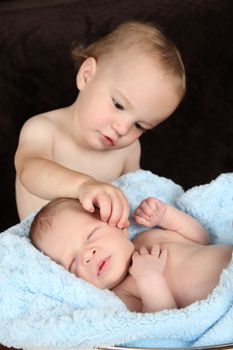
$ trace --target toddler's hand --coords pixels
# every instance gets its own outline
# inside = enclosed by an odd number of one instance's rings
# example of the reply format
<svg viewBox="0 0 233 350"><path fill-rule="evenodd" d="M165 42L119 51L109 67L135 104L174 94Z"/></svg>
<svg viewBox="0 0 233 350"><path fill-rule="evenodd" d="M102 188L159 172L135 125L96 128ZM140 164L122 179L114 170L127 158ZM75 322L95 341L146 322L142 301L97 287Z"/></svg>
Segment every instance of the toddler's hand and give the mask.
<svg viewBox="0 0 233 350"><path fill-rule="evenodd" d="M140 252L134 252L132 258L132 265L129 270L129 272L137 281L155 277L155 273L160 275L164 272L167 260L167 250L163 249L161 251L159 243L152 246L151 252L148 251L146 247L142 246L140 249Z"/></svg>
<svg viewBox="0 0 233 350"><path fill-rule="evenodd" d="M85 182L80 186L79 191L78 198L84 209L90 212L95 212L95 206L99 208L100 212L100 216L103 221L107 221L112 226L116 226L120 228L125 228L129 226L129 205L127 200L122 191L116 187L109 184L103 183L92 179Z"/></svg>
<svg viewBox="0 0 233 350"><path fill-rule="evenodd" d="M166 204L163 203L159 200L155 198L149 197L141 202L141 203L136 210L134 214L134 219L135 223L140 224L146 227L152 227L156 226L160 224L166 212Z"/></svg>

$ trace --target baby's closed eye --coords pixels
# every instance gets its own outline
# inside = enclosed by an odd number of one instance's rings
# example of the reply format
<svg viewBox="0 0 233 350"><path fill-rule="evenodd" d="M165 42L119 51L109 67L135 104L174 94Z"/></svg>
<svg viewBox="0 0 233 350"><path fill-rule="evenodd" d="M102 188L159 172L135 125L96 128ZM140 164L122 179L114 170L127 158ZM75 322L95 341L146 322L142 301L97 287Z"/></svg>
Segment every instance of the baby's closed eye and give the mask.
<svg viewBox="0 0 233 350"><path fill-rule="evenodd" d="M68 271L73 272L75 271L76 262L76 258L73 258L69 266Z"/></svg>
<svg viewBox="0 0 233 350"><path fill-rule="evenodd" d="M86 241L89 241L94 238L95 230L96 229L93 230L89 233L88 234L86 239L88 240Z"/></svg>

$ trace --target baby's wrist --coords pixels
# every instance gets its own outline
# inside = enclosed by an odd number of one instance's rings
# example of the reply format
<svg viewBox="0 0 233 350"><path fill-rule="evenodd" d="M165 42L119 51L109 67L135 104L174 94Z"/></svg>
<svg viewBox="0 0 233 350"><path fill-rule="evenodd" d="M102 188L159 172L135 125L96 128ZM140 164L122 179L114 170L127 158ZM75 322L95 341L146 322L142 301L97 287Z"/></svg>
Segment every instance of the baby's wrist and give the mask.
<svg viewBox="0 0 233 350"><path fill-rule="evenodd" d="M157 285L159 286L164 283L164 279L165 280L162 272L158 271L154 271L153 274L150 274L142 276L139 278L135 278L136 282L137 285L140 291L147 290L149 285L150 287L153 280L153 285Z"/></svg>
<svg viewBox="0 0 233 350"><path fill-rule="evenodd" d="M148 282L149 283L150 283L152 279L156 279L156 278L160 279L160 278L164 279L163 272L162 272L158 270L153 270L152 272L148 272L144 271L142 275L142 273L138 274L134 274L136 275L134 277L137 283L138 284L142 285Z"/></svg>
<svg viewBox="0 0 233 350"><path fill-rule="evenodd" d="M166 217L167 208L167 204L158 200L159 204L159 216L160 218L157 224L158 226L162 225L162 224Z"/></svg>

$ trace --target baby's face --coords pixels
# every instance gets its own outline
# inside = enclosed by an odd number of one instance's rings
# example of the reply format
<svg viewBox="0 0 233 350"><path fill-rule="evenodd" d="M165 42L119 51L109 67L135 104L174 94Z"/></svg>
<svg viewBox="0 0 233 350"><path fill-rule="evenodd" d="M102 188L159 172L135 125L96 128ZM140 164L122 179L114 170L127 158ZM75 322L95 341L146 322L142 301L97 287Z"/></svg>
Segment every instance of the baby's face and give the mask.
<svg viewBox="0 0 233 350"><path fill-rule="evenodd" d="M94 69L90 72L88 79L80 77L78 86L80 90L78 101L78 117L79 127L82 132L82 136L90 147L97 150L116 149L127 147L140 137L144 131L148 130L153 128L166 119L175 109L179 103L180 99L177 93L177 82L175 78L167 75L162 68L145 55L130 51L123 54L119 54L107 59L99 60ZM90 59L89 63L94 65L95 63L94 59ZM89 65L84 69L84 73L88 73ZM82 75L82 68L79 74Z"/></svg>
<svg viewBox="0 0 233 350"><path fill-rule="evenodd" d="M128 234L127 230L122 230L118 228L109 226L108 224L100 220L98 214L89 214L82 209L78 210L74 209L64 209L54 219L51 230L43 235L38 243L40 249L58 263L64 266L64 268L97 287L110 289L121 281L127 274L134 247L132 243L128 238Z"/></svg>

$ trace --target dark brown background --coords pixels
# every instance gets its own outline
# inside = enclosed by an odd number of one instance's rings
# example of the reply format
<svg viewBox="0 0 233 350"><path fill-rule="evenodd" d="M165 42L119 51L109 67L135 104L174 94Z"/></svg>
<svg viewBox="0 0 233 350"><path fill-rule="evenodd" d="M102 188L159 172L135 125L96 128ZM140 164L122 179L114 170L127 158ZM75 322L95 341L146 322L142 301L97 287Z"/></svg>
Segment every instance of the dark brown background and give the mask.
<svg viewBox="0 0 233 350"><path fill-rule="evenodd" d="M75 39L89 43L109 31L117 24L125 20L132 19L144 20L159 24L170 37L174 40L181 52L187 72L187 94L181 105L172 117L152 131L142 137L142 167L162 176L170 178L187 189L193 186L209 182L221 173L233 171L233 24L233 2L229 0L133 0L44 0L22 1L0 1L0 159L1 163L0 178L0 232L18 221L15 204L14 183L15 175L13 161L19 133L21 126L30 116L72 103L76 96L75 73L70 56L70 43Z"/></svg>

